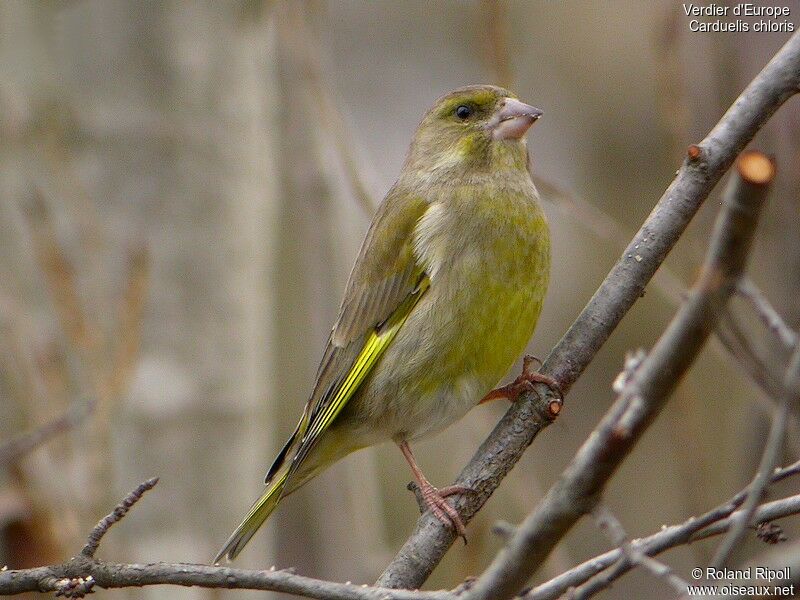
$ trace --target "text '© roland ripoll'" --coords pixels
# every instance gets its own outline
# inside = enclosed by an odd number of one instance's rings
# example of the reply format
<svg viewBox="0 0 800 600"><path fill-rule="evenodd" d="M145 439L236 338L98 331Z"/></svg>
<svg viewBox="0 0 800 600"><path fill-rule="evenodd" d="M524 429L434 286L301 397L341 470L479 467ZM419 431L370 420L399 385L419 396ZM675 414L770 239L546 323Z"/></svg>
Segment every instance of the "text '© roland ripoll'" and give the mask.
<svg viewBox="0 0 800 600"><path fill-rule="evenodd" d="M692 3L683 3L683 11L687 17L705 17L714 19L708 21L692 18L689 23L689 29L694 32L762 32L773 33L786 32L790 33L795 31L795 26L790 19L792 10L787 6L763 6L752 3L739 3L731 6L713 3L706 5L700 5Z"/></svg>

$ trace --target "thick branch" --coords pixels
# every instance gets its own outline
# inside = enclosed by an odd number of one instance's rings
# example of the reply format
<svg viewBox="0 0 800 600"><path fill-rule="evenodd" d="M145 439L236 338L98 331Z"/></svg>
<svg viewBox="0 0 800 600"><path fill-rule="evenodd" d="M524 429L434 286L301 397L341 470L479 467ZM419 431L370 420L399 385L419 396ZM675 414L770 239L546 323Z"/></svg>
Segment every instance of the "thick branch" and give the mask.
<svg viewBox="0 0 800 600"><path fill-rule="evenodd" d="M175 563L126 564L107 563L80 556L65 564L24 570L0 572L0 595L12 595L27 592L50 592L60 590L68 581L91 578L95 585L106 589L160 585L198 586L208 588L242 589L274 591L330 600L455 600L456 596L449 592L416 592L378 588L353 584L330 582L296 575L287 570L259 570L237 569L228 567Z"/></svg>
<svg viewBox="0 0 800 600"><path fill-rule="evenodd" d="M564 392L571 387L637 299L714 186L744 147L771 116L786 100L800 90L800 33L793 36L743 92L714 128L685 161L674 180L580 315L553 350L543 366L542 372L558 380ZM483 505L541 430L551 422L549 406L554 396L545 386L538 386L537 391L514 403L457 478L457 483L474 489L475 493L460 497L455 505L466 523ZM455 540L455 533L429 514L420 518L413 533L378 580L378 585L395 588L417 588L424 582Z"/></svg>
<svg viewBox="0 0 800 600"><path fill-rule="evenodd" d="M534 511L525 519L509 542L466 595L471 600L510 598L521 588L557 543L581 517L596 506L607 482L663 407L677 383L692 363L715 326L744 269L759 214L774 174L774 166L768 158L758 152L750 152L741 157L716 223L701 275L690 290L687 299L650 353L628 379L620 396Z"/></svg>

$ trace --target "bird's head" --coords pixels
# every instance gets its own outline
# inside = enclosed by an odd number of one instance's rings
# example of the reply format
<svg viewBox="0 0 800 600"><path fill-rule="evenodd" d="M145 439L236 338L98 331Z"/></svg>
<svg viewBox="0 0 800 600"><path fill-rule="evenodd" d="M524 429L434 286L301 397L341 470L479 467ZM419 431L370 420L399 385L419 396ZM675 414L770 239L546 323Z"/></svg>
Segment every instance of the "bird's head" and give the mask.
<svg viewBox="0 0 800 600"><path fill-rule="evenodd" d="M450 176L480 172L527 168L527 152L524 136L528 129L542 114L541 110L520 101L509 91L499 87L487 85L477 85L457 89L439 98L422 120L415 134L404 169L418 174Z"/></svg>

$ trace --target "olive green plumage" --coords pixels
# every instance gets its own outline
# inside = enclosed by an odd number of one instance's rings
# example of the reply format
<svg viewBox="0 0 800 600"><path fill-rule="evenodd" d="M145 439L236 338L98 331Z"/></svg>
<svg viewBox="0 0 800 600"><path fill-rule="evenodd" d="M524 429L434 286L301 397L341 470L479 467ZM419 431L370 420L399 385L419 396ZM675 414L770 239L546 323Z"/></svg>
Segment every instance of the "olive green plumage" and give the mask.
<svg viewBox="0 0 800 600"><path fill-rule="evenodd" d="M439 99L419 124L401 174L376 213L350 275L340 310L319 368L316 385L295 431L268 473L266 490L217 556L234 559L284 495L300 487L323 469L357 449L392 439L399 443L435 433L459 419L499 382L525 347L534 330L548 283L550 248L548 227L529 173L524 132L541 113L517 100L508 91L492 86L474 86L458 89Z"/></svg>

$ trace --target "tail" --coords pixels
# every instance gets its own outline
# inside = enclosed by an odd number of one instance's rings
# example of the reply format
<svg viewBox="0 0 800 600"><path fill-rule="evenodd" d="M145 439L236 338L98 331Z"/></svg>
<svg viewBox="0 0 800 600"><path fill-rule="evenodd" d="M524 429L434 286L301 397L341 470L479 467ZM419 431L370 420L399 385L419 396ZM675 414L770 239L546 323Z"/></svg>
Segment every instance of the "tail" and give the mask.
<svg viewBox="0 0 800 600"><path fill-rule="evenodd" d="M229 560L235 559L256 532L274 510L282 496L283 489L286 483L288 473L288 469L284 469L282 473L271 481L261 497L254 503L246 516L229 538L214 560L215 565L225 556Z"/></svg>

